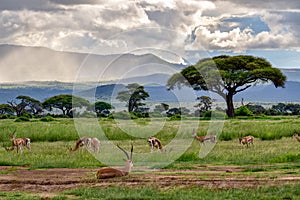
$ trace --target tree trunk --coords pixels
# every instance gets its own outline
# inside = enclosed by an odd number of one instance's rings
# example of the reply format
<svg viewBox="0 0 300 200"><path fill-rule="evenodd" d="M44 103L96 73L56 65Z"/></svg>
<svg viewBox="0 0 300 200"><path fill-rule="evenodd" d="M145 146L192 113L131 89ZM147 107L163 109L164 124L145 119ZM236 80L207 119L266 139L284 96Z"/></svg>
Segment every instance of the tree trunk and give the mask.
<svg viewBox="0 0 300 200"><path fill-rule="evenodd" d="M229 92L226 96L226 100L227 108L226 112L228 117L233 118L234 116L234 111L233 98L233 94Z"/></svg>

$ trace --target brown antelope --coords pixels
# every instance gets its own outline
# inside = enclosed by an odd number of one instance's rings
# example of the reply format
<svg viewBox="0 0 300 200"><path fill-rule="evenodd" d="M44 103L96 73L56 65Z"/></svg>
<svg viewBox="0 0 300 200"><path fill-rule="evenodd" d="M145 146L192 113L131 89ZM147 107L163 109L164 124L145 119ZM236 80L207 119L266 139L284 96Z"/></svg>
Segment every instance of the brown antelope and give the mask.
<svg viewBox="0 0 300 200"><path fill-rule="evenodd" d="M148 140L149 145L151 146L151 152L153 152L154 148L156 148L163 152L164 152L163 146L161 142L158 138L154 137L150 137Z"/></svg>
<svg viewBox="0 0 300 200"><path fill-rule="evenodd" d="M90 145L92 150L93 150L94 153L98 153L100 148L100 141L96 138L92 138L90 141Z"/></svg>
<svg viewBox="0 0 300 200"><path fill-rule="evenodd" d="M191 135L201 143L199 144L206 144L203 142L209 141L213 143L217 142L216 141L216 135L202 136L198 136L195 132Z"/></svg>
<svg viewBox="0 0 300 200"><path fill-rule="evenodd" d="M298 142L300 142L300 138L297 131L295 129L293 137L297 139Z"/></svg>
<svg viewBox="0 0 300 200"><path fill-rule="evenodd" d="M8 148L9 147L4 148L8 151L11 151L15 149L15 148L17 149L17 153L18 153L19 149L22 154L23 148L24 145L27 149L31 150L29 149L31 149L30 144L30 138L15 138L15 131L11 136L10 134L10 139L12 142L12 147Z"/></svg>
<svg viewBox="0 0 300 200"><path fill-rule="evenodd" d="M84 137L79 138L76 143L75 147L73 148L74 149L70 148L70 151L76 151L78 148L83 147L85 146L88 150L91 149L92 149L94 153L98 153L99 151L100 145L100 141L96 138L91 138L86 136L82 136Z"/></svg>
<svg viewBox="0 0 300 200"><path fill-rule="evenodd" d="M133 167L132 156L133 151L133 147L131 144L131 152L130 157L127 152L119 146L117 145L118 148L122 151L123 151L127 158L127 160L125 160L125 166L123 170L121 170L109 167L104 167L98 170L96 174L96 177L99 179L105 179L109 178L125 176L129 174L131 171L132 165Z"/></svg>
<svg viewBox="0 0 300 200"><path fill-rule="evenodd" d="M87 137L88 136L84 136L80 138L79 138L76 143L75 147L73 148L74 149L70 148L70 151L75 151L81 147L85 146L88 147L89 147L91 138Z"/></svg>
<svg viewBox="0 0 300 200"><path fill-rule="evenodd" d="M253 146L254 142L254 137L250 135L248 136L246 136L242 138L239 138L239 143L243 145L246 145L248 147L251 143Z"/></svg>

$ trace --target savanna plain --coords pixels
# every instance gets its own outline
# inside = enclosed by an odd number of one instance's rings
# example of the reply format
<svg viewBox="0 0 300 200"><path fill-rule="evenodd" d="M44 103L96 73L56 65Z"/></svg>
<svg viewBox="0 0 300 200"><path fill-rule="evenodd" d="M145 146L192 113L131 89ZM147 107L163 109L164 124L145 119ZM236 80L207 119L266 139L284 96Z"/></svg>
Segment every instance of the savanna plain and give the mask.
<svg viewBox="0 0 300 200"><path fill-rule="evenodd" d="M210 128L217 132L211 125L213 120L185 119L172 121L158 118L117 121L110 119L97 119L97 129L93 124L89 124L89 119L83 119L85 128L80 131L87 135L98 137L101 141L100 152L96 155L83 148L71 153L69 147L73 147L80 136L73 119L54 119L48 120L32 119L26 122L17 122L12 119L0 120L1 135L0 164L0 199L190 199L300 199L300 143L293 136L295 130L300 132L300 118L296 116L273 117L229 119L224 120L216 142L210 152L204 157L199 156L202 147L212 145L208 142L201 144L191 136L195 126L198 135L205 135ZM132 143L134 148L133 159L134 166L131 173L127 176L102 180L97 179L95 175L97 170L107 164L101 161L112 156L104 150L107 141L114 144L118 144L128 151ZM155 136L160 139L168 151L172 151L172 148L167 148L168 144L179 137L178 141L185 139L190 142L182 154L174 158L174 162L170 162L162 166L143 164L142 153L150 153L153 163L158 160L169 154L157 151L151 152L145 135L138 137L138 133L127 134L127 129L137 132L150 125L157 128L156 123L162 125ZM15 131L18 138L27 137L31 138L31 150L25 149L21 154L15 151L6 151L4 147L12 146L9 136ZM240 144L238 138L247 135L254 135L254 145L247 146Z"/></svg>

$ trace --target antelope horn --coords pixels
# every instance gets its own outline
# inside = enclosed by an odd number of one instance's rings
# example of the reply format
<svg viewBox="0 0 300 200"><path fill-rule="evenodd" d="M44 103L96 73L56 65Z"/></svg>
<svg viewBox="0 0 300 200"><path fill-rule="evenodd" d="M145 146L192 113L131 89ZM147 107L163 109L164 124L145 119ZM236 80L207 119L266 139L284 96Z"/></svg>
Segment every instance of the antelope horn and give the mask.
<svg viewBox="0 0 300 200"><path fill-rule="evenodd" d="M130 160L132 160L133 150L133 145L131 143L131 149Z"/></svg>
<svg viewBox="0 0 300 200"><path fill-rule="evenodd" d="M129 161L130 158L127 152L122 148L118 145L116 146L122 151L123 151Z"/></svg>

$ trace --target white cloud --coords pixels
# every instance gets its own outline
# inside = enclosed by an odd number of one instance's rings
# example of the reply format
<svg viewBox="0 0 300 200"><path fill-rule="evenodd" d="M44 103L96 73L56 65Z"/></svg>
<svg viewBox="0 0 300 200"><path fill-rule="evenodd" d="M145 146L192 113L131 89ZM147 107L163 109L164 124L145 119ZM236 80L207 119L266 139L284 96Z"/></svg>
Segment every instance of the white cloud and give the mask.
<svg viewBox="0 0 300 200"><path fill-rule="evenodd" d="M89 0L59 1L55 0L47 1L26 0L26 5L15 0L10 1L4 0L0 12L0 43L6 43L30 46L44 46L58 50L79 51L98 51L94 53L115 53L146 46L160 48L167 48L182 45L183 37L189 37L186 49L196 49L202 46L209 50L214 49L220 49L236 51L241 51L251 48L289 48L300 49L300 42L299 38L300 29L298 3L293 0L283 2L271 3L265 2L251 1L244 3L236 0L210 1L204 1L192 0L188 1L172 0L161 1L157 0L118 1L112 0ZM247 22L252 16L259 17L269 30L255 30L259 26L253 27L251 22ZM240 21L229 20L238 17ZM170 33L165 35L158 35L164 33ZM126 35L122 38L118 35ZM282 9L277 11L274 9ZM174 34L170 34L173 30Z"/></svg>

